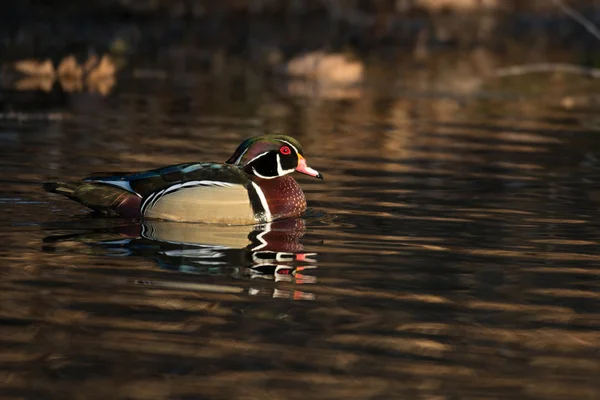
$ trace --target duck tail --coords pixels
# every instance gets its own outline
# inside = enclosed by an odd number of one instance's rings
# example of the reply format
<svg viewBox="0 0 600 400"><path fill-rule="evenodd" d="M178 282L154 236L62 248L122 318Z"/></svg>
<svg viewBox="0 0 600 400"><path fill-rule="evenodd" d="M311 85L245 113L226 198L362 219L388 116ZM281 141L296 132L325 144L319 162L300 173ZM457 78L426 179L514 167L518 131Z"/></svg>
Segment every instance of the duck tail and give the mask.
<svg viewBox="0 0 600 400"><path fill-rule="evenodd" d="M77 189L78 184L74 182L60 181L53 181L49 182L44 182L43 185L44 190L50 193L54 193L63 195L67 197L72 198L72 197Z"/></svg>
<svg viewBox="0 0 600 400"><path fill-rule="evenodd" d="M80 182L58 181L51 181L43 183L43 188L48 192L62 195L70 199L80 203L95 211L105 214L122 216L135 218L139 217L139 210L141 199L139 196L122 188L102 183L84 181Z"/></svg>

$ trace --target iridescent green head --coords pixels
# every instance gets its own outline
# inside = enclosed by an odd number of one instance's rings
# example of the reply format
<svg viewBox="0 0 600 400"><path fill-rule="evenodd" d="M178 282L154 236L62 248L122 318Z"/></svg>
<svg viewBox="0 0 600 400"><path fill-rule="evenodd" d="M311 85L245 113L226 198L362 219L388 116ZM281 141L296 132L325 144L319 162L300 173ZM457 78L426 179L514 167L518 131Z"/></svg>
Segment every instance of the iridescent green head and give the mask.
<svg viewBox="0 0 600 400"><path fill-rule="evenodd" d="M273 179L296 171L316 178L323 179L322 175L315 170L307 166L306 161L303 156L303 149L299 142L293 138L285 135L268 134L253 137L246 140L240 144L232 156L225 162L239 167L249 174L265 179Z"/></svg>

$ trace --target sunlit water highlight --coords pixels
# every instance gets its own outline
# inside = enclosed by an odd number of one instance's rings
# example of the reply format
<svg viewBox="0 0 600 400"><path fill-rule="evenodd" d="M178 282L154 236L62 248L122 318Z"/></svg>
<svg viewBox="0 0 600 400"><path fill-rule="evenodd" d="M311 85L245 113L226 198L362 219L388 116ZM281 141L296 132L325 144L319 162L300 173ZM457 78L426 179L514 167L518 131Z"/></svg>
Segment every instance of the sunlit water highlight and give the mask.
<svg viewBox="0 0 600 400"><path fill-rule="evenodd" d="M392 95L363 87L361 97L304 97L271 83L238 76L212 87L205 78L191 83L133 81L121 83L110 97L81 94L64 95L58 108L67 117L55 120L5 120L0 123L1 206L0 283L0 395L4 398L127 398L131 399L254 398L402 398L429 399L481 398L592 399L600 394L600 290L599 218L600 145L593 124L594 104L565 110L543 96L522 97L498 88L453 98L422 87ZM303 144L310 163L327 177L322 183L299 177L312 209L306 219L255 227L217 227L136 222L91 217L79 205L41 191L41 181L55 177L76 178L97 170L140 170L180 162L225 160L242 139L269 129L294 134ZM33 99L48 101L41 92Z"/></svg>

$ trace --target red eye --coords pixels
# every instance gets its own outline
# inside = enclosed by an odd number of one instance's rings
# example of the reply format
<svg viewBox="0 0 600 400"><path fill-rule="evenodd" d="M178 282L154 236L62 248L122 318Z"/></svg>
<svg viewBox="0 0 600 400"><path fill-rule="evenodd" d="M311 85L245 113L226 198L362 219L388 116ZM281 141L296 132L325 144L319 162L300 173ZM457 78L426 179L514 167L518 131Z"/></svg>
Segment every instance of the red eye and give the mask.
<svg viewBox="0 0 600 400"><path fill-rule="evenodd" d="M284 155L288 155L291 154L291 151L289 147L288 146L284 146L280 148L280 152Z"/></svg>

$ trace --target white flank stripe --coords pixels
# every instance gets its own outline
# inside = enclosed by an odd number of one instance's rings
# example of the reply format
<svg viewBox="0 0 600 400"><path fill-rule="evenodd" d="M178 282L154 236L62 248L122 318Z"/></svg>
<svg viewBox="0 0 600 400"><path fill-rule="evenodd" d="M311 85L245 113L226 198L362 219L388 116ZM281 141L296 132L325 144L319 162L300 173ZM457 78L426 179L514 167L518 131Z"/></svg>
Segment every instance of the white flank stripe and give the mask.
<svg viewBox="0 0 600 400"><path fill-rule="evenodd" d="M141 206L141 214L144 215L145 215L146 209L147 207L151 202L153 198L153 197L157 195L157 192L154 192L144 200Z"/></svg>
<svg viewBox="0 0 600 400"><path fill-rule="evenodd" d="M262 205L264 209L264 216L265 222L269 222L272 220L272 216L269 207L268 203L264 194L262 190L256 183L252 182L252 184L256 191L258 195Z"/></svg>
<svg viewBox="0 0 600 400"><path fill-rule="evenodd" d="M150 208L153 208L159 199L162 198L163 195L166 189L162 189L164 190L159 191L156 195L152 201L150 205Z"/></svg>
<svg viewBox="0 0 600 400"><path fill-rule="evenodd" d="M168 193L182 188L198 186L208 186L225 187L229 187L234 186L233 184L226 182L214 181L204 180L202 181L190 181L178 184L173 185L166 188L164 194L168 194Z"/></svg>
<svg viewBox="0 0 600 400"><path fill-rule="evenodd" d="M146 198L142 204L141 209L142 216L144 215L148 208L153 208L158 201L166 195L172 192L182 188L193 187L197 186L216 187L231 187L237 185L232 183L217 181L201 180L203 181L190 181L178 184L173 185L159 191L153 193Z"/></svg>

